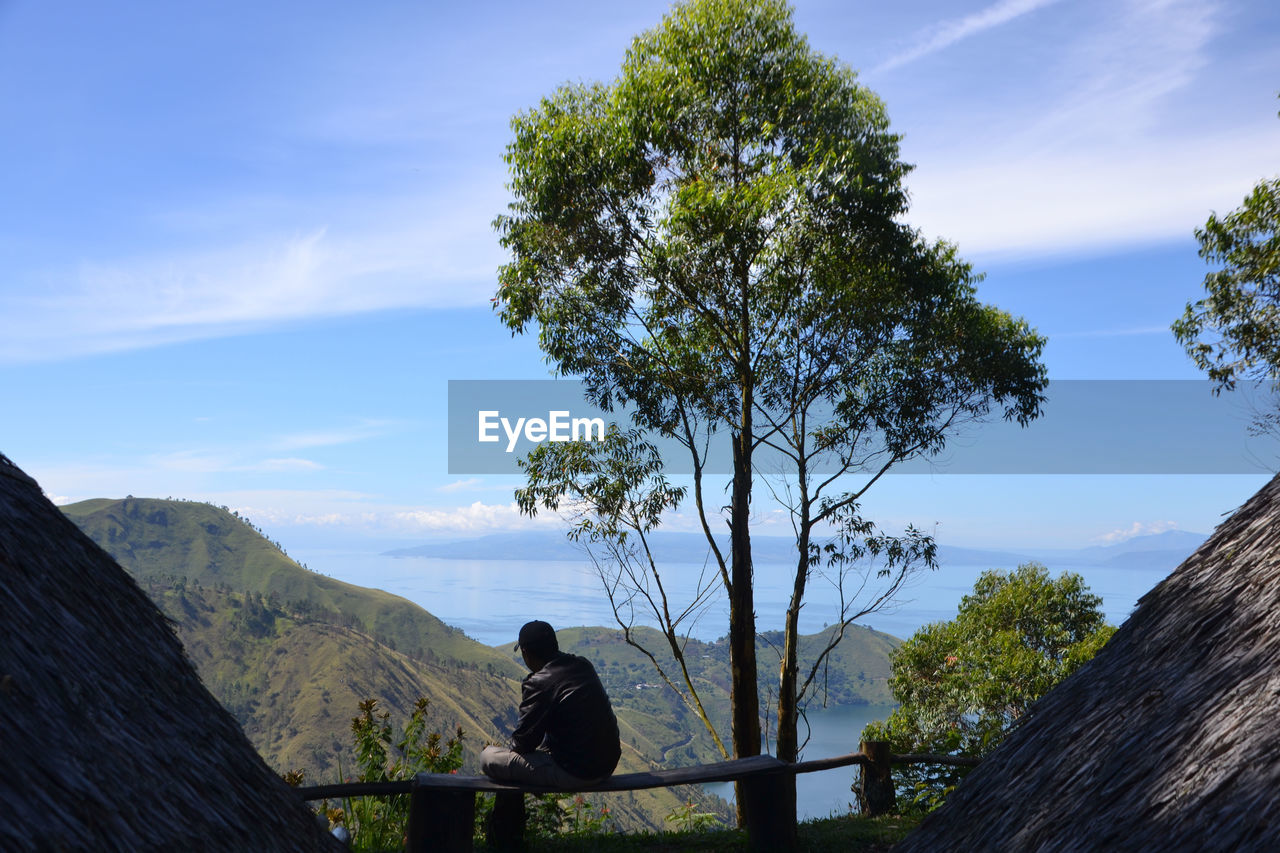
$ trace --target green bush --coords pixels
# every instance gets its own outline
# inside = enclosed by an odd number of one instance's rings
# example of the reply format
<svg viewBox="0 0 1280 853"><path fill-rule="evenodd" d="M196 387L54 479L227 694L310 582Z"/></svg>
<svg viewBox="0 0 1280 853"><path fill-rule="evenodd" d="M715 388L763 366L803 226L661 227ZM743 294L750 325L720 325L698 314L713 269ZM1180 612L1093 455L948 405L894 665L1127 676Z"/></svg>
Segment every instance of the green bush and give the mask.
<svg viewBox="0 0 1280 853"><path fill-rule="evenodd" d="M862 733L863 741L889 741L895 753L917 752L980 757L991 751L1042 695L1094 656L1116 630L1105 623L1101 598L1090 593L1081 576L1066 571L1054 580L1043 565L1027 562L1013 572L987 571L979 577L971 594L964 596L954 620L924 626L892 653L891 691L899 706L887 720L869 724ZM894 768L900 804L926 811L936 808L970 768L915 763Z"/></svg>
<svg viewBox="0 0 1280 853"><path fill-rule="evenodd" d="M428 698L418 699L400 738L394 738L389 713L376 711L377 699L369 699L359 703L360 714L351 720L356 754L357 774L355 780L343 777L343 781L375 782L409 780L419 772L454 773L462 766L463 731L460 727L447 741L439 732L427 732ZM342 824L350 831L352 851L381 851L402 849L406 839L410 797L406 795L376 797L349 797L343 799L341 808L328 808L325 813L332 825Z"/></svg>

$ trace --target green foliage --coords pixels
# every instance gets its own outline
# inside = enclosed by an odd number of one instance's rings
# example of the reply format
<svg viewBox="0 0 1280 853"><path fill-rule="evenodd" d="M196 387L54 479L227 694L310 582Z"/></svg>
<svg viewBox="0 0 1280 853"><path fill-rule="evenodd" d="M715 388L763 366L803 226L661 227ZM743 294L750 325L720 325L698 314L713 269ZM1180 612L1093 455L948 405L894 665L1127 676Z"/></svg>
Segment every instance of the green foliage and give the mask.
<svg viewBox="0 0 1280 853"><path fill-rule="evenodd" d="M553 794L525 794L525 840L552 838L578 838L612 834L619 831L610 807L589 801L581 794L569 797ZM492 793L477 796L475 828L477 841L483 841L486 826L495 804Z"/></svg>
<svg viewBox="0 0 1280 853"><path fill-rule="evenodd" d="M1280 379L1280 178L1260 181L1239 208L1221 217L1211 215L1203 228L1196 231L1202 259L1222 267L1206 275L1204 285L1207 296L1187 306L1184 314L1172 327L1176 337L1201 370L1205 370L1218 389L1232 389L1239 378Z"/></svg>
<svg viewBox="0 0 1280 853"><path fill-rule="evenodd" d="M1065 573L1052 580L1044 566L1028 562L1013 572L986 571L977 579L973 592L962 599L956 619L923 627L892 654L891 692L900 705L886 721L868 725L862 734L863 741L891 741L895 753L922 752L980 757L990 751L1029 710L1034 701L1094 656L1116 630L1105 623L1099 596L1090 594L1080 575ZM906 800L926 809L937 806L966 770L942 765L907 765L902 771Z"/></svg>
<svg viewBox="0 0 1280 853"><path fill-rule="evenodd" d="M359 715L352 719L351 727L357 759L357 782L376 782L406 780L420 772L455 773L462 765L463 732L460 728L447 740L438 732L427 733L428 698L419 698L399 738L394 737L389 713L376 711L377 699L361 701ZM345 798L342 810L326 810L331 823L343 823L352 834L351 845L355 851L380 851L400 848L406 835L409 806L408 795Z"/></svg>
<svg viewBox="0 0 1280 853"><path fill-rule="evenodd" d="M698 811L694 803L690 800L667 815L665 819L673 825L677 831L686 832L700 831L721 825L719 817L712 813Z"/></svg>
<svg viewBox="0 0 1280 853"><path fill-rule="evenodd" d="M566 813L559 796L551 794L525 795L526 813L526 834L531 837L548 837L560 835L564 827Z"/></svg>
<svg viewBox="0 0 1280 853"><path fill-rule="evenodd" d="M611 822L610 809L606 806L594 806L579 793L569 800L566 806L565 833L574 836L600 835L610 831L609 826Z"/></svg>

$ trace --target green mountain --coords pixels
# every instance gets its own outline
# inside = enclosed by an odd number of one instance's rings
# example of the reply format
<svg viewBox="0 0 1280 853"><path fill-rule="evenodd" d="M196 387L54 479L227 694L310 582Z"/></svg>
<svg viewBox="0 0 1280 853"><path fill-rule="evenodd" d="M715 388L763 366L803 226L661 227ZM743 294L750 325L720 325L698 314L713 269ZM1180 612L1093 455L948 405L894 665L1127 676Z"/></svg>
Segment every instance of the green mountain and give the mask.
<svg viewBox="0 0 1280 853"><path fill-rule="evenodd" d="M446 664L478 667L518 678L524 674L514 660L472 640L408 600L382 591L356 586L303 569L249 522L230 511L201 502L130 498L122 500L96 499L63 506L64 513L139 581L164 583L180 578L206 586L262 594L273 604L317 619L355 627L390 648L420 659Z"/></svg>
<svg viewBox="0 0 1280 853"><path fill-rule="evenodd" d="M350 725L360 702L371 697L401 726L420 695L429 697L432 729L446 733L463 728L467 772L476 772L478 751L485 743L501 741L514 725L524 669L507 644L492 648L479 644L404 598L338 581L300 567L247 521L228 511L199 502L127 498L123 500L94 500L63 507L67 515L130 572L172 622L207 687L235 715L264 758L278 770L303 770L311 783L332 782L353 765ZM624 742L622 771L719 759L702 723L657 676L648 660L614 629L573 628L560 631L561 647L593 659L614 701ZM898 640L858 626L848 631L821 680L832 704L887 702L888 653ZM724 802L695 790L653 790L610 798L608 804L621 827L662 826L662 818L692 797L702 810L728 815ZM728 645L690 640L685 650L711 716L728 740ZM762 685L777 678L769 663L776 638L765 634L759 649ZM665 649L656 631L642 629L635 634L654 651ZM827 640L825 632L804 638L802 651Z"/></svg>
<svg viewBox="0 0 1280 853"><path fill-rule="evenodd" d="M170 619L207 688L234 714L267 762L279 770L302 769L314 783L337 780L340 761L345 769L352 766L350 726L360 701L371 697L400 724L407 719L419 695L430 698L432 728L448 734L460 725L468 735L467 752L473 758L486 739L495 739L496 731L515 723L514 678L473 667L447 666L410 658L351 626L316 620L312 614L272 604L262 595L178 580L165 583L142 581L143 588Z"/></svg>

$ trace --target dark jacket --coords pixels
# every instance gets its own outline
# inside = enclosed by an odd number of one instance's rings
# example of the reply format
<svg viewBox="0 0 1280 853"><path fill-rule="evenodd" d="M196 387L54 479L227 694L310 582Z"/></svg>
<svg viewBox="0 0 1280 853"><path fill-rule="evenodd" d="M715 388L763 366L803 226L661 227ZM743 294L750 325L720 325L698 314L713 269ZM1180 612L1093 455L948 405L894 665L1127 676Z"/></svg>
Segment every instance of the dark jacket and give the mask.
<svg viewBox="0 0 1280 853"><path fill-rule="evenodd" d="M523 679L519 721L512 737L512 750L522 753L532 752L544 744L560 767L577 777L591 779L607 776L616 768L620 755L619 729L607 695L590 660L562 652L536 672Z"/></svg>

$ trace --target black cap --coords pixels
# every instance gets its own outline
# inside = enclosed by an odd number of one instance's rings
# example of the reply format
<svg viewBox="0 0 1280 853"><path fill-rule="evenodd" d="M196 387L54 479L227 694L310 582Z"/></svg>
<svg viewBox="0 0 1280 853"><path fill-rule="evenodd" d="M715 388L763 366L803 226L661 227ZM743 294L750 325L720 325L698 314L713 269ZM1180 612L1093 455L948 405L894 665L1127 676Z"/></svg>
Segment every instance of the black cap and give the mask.
<svg viewBox="0 0 1280 853"><path fill-rule="evenodd" d="M522 648L536 655L552 655L558 651L558 644L554 629L549 623L539 620L534 620L523 625L518 636L518 642L514 648L515 652Z"/></svg>

